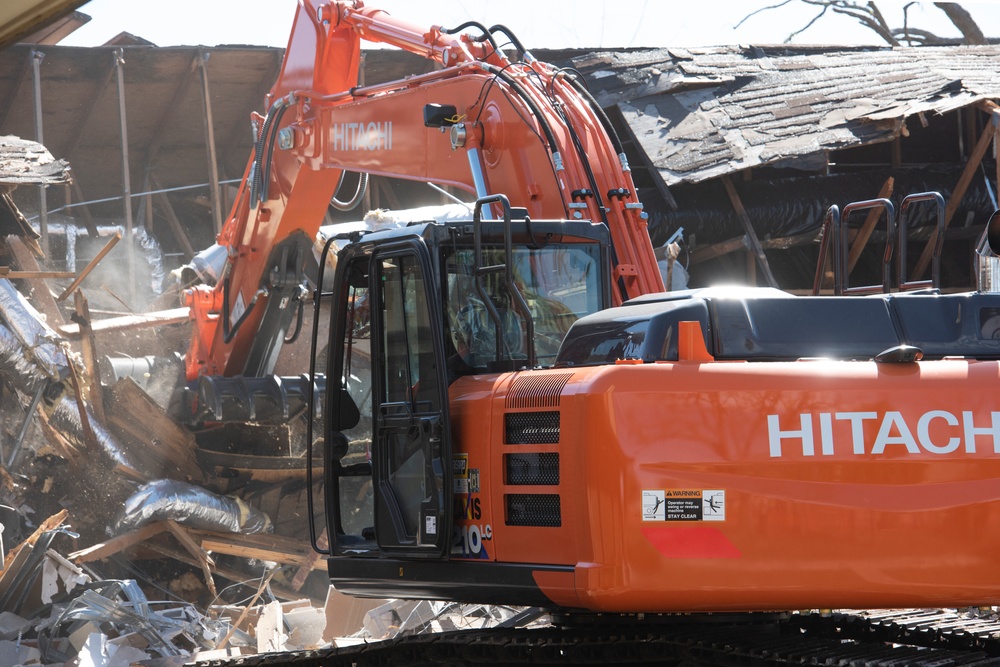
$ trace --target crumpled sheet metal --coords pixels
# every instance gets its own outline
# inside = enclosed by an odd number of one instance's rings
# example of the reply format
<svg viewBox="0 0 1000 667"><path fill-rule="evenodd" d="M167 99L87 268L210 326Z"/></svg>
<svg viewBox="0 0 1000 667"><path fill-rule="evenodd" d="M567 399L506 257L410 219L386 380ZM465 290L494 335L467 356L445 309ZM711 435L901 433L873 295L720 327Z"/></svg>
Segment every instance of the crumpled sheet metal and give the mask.
<svg viewBox="0 0 1000 667"><path fill-rule="evenodd" d="M38 369L54 380L60 379L68 362L65 354L57 344L62 339L57 333L45 324L42 317L8 279L0 279L0 317L22 348L22 354L35 363Z"/></svg>
<svg viewBox="0 0 1000 667"><path fill-rule="evenodd" d="M172 609L155 611L135 580L109 580L89 585L67 604L55 605L51 616L37 626L40 639L56 636L63 630L69 630L76 621L90 621L101 625L110 624L119 635L137 632L148 642L148 650L162 657L188 655L188 641L193 641L209 649L221 631L222 624L204 617L188 604L179 608L175 602ZM50 641L39 641L48 657L59 658ZM180 648L175 640L183 635L186 639Z"/></svg>
<svg viewBox="0 0 1000 667"><path fill-rule="evenodd" d="M83 443L85 439L79 407L74 397L64 394L56 400L49 416L50 424L61 433L72 435L77 441ZM142 471L142 467L135 462L114 436L103 427L89 407L85 407L84 411L87 416L91 429L100 448L114 463L125 466L133 470Z"/></svg>
<svg viewBox="0 0 1000 667"><path fill-rule="evenodd" d="M6 381L21 391L32 395L47 383L56 383L69 375L69 366L72 362L60 346L61 337L44 323L40 315L6 279L0 279L0 337L0 373ZM49 420L53 427L81 442L85 442L79 407L74 399L65 393L54 400ZM116 463L137 470L141 470L113 435L103 428L90 409L86 408L87 417L101 450Z"/></svg>
<svg viewBox="0 0 1000 667"><path fill-rule="evenodd" d="M127 532L153 521L173 520L180 524L207 531L241 533L254 533L269 532L273 529L268 515L235 498L215 494L200 487L174 480L163 479L145 484L124 502L123 513L116 523L115 530L116 534Z"/></svg>
<svg viewBox="0 0 1000 667"><path fill-rule="evenodd" d="M0 324L0 375L27 393L33 394L52 377L46 373L31 359L25 355L23 346L11 330Z"/></svg>

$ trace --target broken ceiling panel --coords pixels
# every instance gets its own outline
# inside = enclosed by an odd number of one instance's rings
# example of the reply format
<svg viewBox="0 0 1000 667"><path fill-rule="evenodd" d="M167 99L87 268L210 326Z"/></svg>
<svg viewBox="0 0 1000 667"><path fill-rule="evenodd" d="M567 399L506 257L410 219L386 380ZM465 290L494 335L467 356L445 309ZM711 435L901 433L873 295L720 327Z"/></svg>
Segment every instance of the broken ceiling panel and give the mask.
<svg viewBox="0 0 1000 667"><path fill-rule="evenodd" d="M634 138L667 185L698 182L751 167L779 163L817 164L815 159L800 162L801 157L823 155L834 149L892 140L903 131L906 119L919 113L943 113L988 98L1000 98L1000 77L995 68L1000 46L878 49L831 47L734 47L679 50L653 49L622 54L598 53L581 58L572 63L590 78L596 98L604 105L617 105Z"/></svg>

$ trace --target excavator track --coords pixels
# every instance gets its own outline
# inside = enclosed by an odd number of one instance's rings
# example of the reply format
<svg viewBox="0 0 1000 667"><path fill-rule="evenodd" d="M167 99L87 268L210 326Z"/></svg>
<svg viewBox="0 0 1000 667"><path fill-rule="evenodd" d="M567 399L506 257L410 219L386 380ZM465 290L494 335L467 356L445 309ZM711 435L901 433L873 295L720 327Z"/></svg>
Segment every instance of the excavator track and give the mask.
<svg viewBox="0 0 1000 667"><path fill-rule="evenodd" d="M804 614L793 616L790 623L811 636L866 642L875 641L930 647L980 651L991 656L1000 656L1000 617L993 609L960 611L945 609L871 610L845 611L829 614Z"/></svg>
<svg viewBox="0 0 1000 667"><path fill-rule="evenodd" d="M620 619L588 626L479 630L409 636L350 647L250 656L197 664L201 667L421 667L429 665L574 665L597 664L634 665L673 665L677 667L745 667L789 665L832 665L856 667L903 667L1000 666L1000 622L994 613L984 617L947 610L909 610L905 611L759 616L688 616L623 623Z"/></svg>

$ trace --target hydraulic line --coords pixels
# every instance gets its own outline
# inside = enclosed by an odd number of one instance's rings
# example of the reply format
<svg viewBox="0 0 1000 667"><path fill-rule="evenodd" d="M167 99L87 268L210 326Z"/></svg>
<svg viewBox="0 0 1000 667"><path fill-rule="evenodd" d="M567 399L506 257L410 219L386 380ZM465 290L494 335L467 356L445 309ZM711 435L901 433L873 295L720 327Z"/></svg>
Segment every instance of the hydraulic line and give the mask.
<svg viewBox="0 0 1000 667"><path fill-rule="evenodd" d="M283 116L290 105L290 101L284 97L276 100L266 115L257 141L254 148L253 178L251 184L251 207L267 199L267 192L270 170L270 163L273 155L274 139ZM267 153L265 158L265 149Z"/></svg>
<svg viewBox="0 0 1000 667"><path fill-rule="evenodd" d="M613 145L615 152L620 156L624 155L624 148L619 136L606 113L587 88L581 81L578 76L563 77L569 81L570 85L584 98L595 115L598 119Z"/></svg>
<svg viewBox="0 0 1000 667"><path fill-rule="evenodd" d="M505 72L505 68L500 68L494 65L487 63L482 63L484 69L505 82L518 94L529 108L538 121L549 145L550 150L553 154L558 155L559 149L553 133L550 127L538 107L524 89L515 79Z"/></svg>
<svg viewBox="0 0 1000 667"><path fill-rule="evenodd" d="M551 128L535 102L527 92L515 79L505 72L505 68L501 68L485 63L481 63L484 69L498 79L509 85L528 107L537 120L545 136L553 162L555 174L564 169L563 163L557 142Z"/></svg>
<svg viewBox="0 0 1000 667"><path fill-rule="evenodd" d="M367 189L369 176L366 172L359 172L359 178L356 190L351 199L345 202L336 198L336 192L331 199L331 204L337 209L341 211L350 211L357 207L362 200ZM347 171L342 171L340 180L337 191L343 182L344 175Z"/></svg>
<svg viewBox="0 0 1000 667"><path fill-rule="evenodd" d="M454 28L441 28L441 33L450 35L458 33L468 28L473 27L479 29L483 35L490 43L493 48L495 53L500 53L500 50L491 33L483 24L475 21L468 21Z"/></svg>
<svg viewBox="0 0 1000 667"><path fill-rule="evenodd" d="M518 52L519 60L531 61L531 55L521 42L511 30L502 24L495 24L489 28L488 34L490 35L492 44L492 34L498 32L503 33Z"/></svg>

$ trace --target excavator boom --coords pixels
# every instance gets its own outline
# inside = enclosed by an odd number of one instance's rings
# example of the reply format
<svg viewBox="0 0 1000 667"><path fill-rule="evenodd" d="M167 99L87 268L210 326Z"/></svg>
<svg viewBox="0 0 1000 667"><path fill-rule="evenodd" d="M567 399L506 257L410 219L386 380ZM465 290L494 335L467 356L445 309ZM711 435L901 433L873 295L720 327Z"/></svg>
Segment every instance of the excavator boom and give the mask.
<svg viewBox="0 0 1000 667"><path fill-rule="evenodd" d="M575 75L538 62L521 49L518 60L510 60L499 47L493 32L507 32L503 27L464 26L479 34L415 27L359 2L300 1L280 75L268 96L268 112L254 119L258 140L235 204L218 239L228 258L217 285L199 286L186 293L196 327L187 359L187 379L208 375L269 376L297 303L305 255L345 171L431 182L464 190L474 197L503 194L534 218L584 220L610 228L614 250L615 302L664 289L624 152L606 118ZM357 87L361 40L389 43L439 62L443 69L390 83Z"/></svg>

